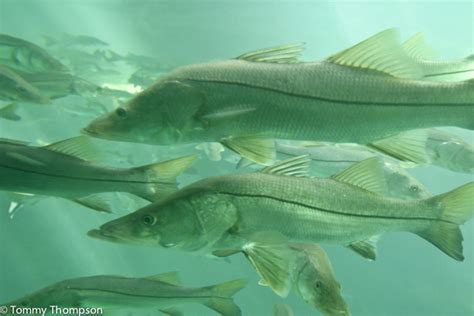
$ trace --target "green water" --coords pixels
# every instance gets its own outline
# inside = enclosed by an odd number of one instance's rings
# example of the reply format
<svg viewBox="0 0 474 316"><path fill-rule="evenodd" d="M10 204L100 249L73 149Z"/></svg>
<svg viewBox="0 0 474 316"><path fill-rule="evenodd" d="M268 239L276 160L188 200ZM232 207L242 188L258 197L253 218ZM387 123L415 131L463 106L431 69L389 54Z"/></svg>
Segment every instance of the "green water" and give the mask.
<svg viewBox="0 0 474 316"><path fill-rule="evenodd" d="M421 31L442 58L461 58L473 53L474 45L474 2L428 1L213 1L51 0L47 1L0 0L0 32L41 44L43 35L57 36L63 32L90 35L106 41L111 49L121 54L129 52L157 57L165 63L179 65L234 57L251 50L292 42L306 42L303 60L319 60L389 27L399 27L403 39ZM242 255L225 260L211 259L163 249L107 243L87 237L85 232L135 209L134 203L113 202L116 209L114 214L99 214L62 199L48 198L24 207L11 219L7 211L10 201L7 195L0 193L0 302L10 301L57 281L83 276L101 274L144 276L169 271L179 271L184 284L191 286L207 285L243 277L248 277L249 285L235 297L244 315L271 315L274 303L281 302L290 305L296 315L320 315L293 293L286 299L278 298L270 289L257 284L259 278ZM456 262L422 239L406 233L387 234L378 242L378 259L374 262L368 262L345 248L338 246L325 247L332 262L338 281L342 284L344 296L353 315L474 315L474 220L462 226L465 262ZM26 104L20 108L21 121L0 120L0 137L29 141L38 144L51 142L79 135L79 131L98 115L97 111L74 111L76 105L82 109L85 101L79 95L58 99L51 105ZM109 142L97 140L97 144L109 153L109 165L122 166L139 165L195 152L194 145L173 148ZM473 180L473 175L456 173L433 167L421 167L409 171L436 195ZM202 158L192 170L179 177L180 186L207 176L234 172L236 167L227 161L213 162ZM211 311L197 304L182 309L189 315L214 315ZM474 144L473 132L462 132L464 139ZM127 81L116 74L116 82ZM225 157L236 159L231 153L226 152Z"/></svg>

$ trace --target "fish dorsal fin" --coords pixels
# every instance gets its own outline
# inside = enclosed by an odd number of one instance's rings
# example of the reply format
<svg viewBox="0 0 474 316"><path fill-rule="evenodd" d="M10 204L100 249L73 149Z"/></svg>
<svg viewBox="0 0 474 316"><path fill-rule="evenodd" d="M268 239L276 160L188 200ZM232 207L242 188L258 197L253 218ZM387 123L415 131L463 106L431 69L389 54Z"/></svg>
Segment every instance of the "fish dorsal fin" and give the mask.
<svg viewBox="0 0 474 316"><path fill-rule="evenodd" d="M180 286L182 285L177 271L173 271L171 272L161 273L161 274L144 277L144 279L166 283L171 285Z"/></svg>
<svg viewBox="0 0 474 316"><path fill-rule="evenodd" d="M95 160L100 160L100 155L96 151L89 138L82 136L71 138L54 143L43 147L45 149L53 151L75 157L84 160L88 161Z"/></svg>
<svg viewBox="0 0 474 316"><path fill-rule="evenodd" d="M411 37L402 44L403 48L408 55L413 58L419 60L432 60L437 58L437 54L426 42L422 33L418 32Z"/></svg>
<svg viewBox="0 0 474 316"><path fill-rule="evenodd" d="M356 163L336 174L331 177L332 179L359 187L369 191L384 195L387 191L387 184L385 180L381 159L379 157L375 156Z"/></svg>
<svg viewBox="0 0 474 316"><path fill-rule="evenodd" d="M20 140L16 140L5 138L1 138L0 136L0 143L12 145L21 145L26 146L30 144L30 142Z"/></svg>
<svg viewBox="0 0 474 316"><path fill-rule="evenodd" d="M398 33L396 29L387 29L351 47L329 57L326 61L339 65L364 69L368 69L382 72L398 78L413 79L421 77L422 72L418 63L406 53L399 41Z"/></svg>
<svg viewBox="0 0 474 316"><path fill-rule="evenodd" d="M305 177L309 176L309 171L311 160L308 155L303 155L284 160L273 165L265 168L260 171L262 173L280 175L286 176Z"/></svg>
<svg viewBox="0 0 474 316"><path fill-rule="evenodd" d="M293 43L295 44L290 44L278 46L246 53L239 56L236 59L254 62L283 63L281 64L294 63L299 62L298 58L304 49L304 43Z"/></svg>

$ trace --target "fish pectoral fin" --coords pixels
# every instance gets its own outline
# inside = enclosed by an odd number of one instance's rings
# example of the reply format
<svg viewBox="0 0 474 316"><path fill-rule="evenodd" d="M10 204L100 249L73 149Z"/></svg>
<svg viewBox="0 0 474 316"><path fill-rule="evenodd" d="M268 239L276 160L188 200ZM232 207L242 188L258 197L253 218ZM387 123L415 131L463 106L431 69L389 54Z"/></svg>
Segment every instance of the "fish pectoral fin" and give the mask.
<svg viewBox="0 0 474 316"><path fill-rule="evenodd" d="M228 108L222 109L216 112L197 115L197 119L204 123L206 126L229 122L229 121L239 119L239 118L257 110L257 108L251 106L247 106L243 105L244 106L239 106Z"/></svg>
<svg viewBox="0 0 474 316"><path fill-rule="evenodd" d="M379 236L372 236L372 237L366 240L358 241L352 243L347 246L349 248L360 255L365 258L373 261L376 260L376 243L378 240Z"/></svg>
<svg viewBox="0 0 474 316"><path fill-rule="evenodd" d="M326 61L339 65L363 69L368 69L378 71L398 78L413 79L421 78L423 73L419 63L408 55L399 41L398 33L396 29L387 29L351 47L329 57Z"/></svg>
<svg viewBox="0 0 474 316"><path fill-rule="evenodd" d="M418 32L411 37L402 44L403 48L409 56L417 60L432 60L437 59L437 55L435 51L427 44L421 32Z"/></svg>
<svg viewBox="0 0 474 316"><path fill-rule="evenodd" d="M279 162L271 166L265 168L260 171L261 173L281 175L286 176L305 177L309 177L309 172L311 160L308 155L303 155L301 156L293 157Z"/></svg>
<svg viewBox="0 0 474 316"><path fill-rule="evenodd" d="M247 279L237 279L231 281L207 287L201 289L207 294L205 295L209 297L209 299L203 302L204 305L217 312L222 315L229 316L240 316L241 312L240 308L236 305L232 298L232 296L245 287L247 283Z"/></svg>
<svg viewBox="0 0 474 316"><path fill-rule="evenodd" d="M264 165L269 165L273 163L275 159L276 155L275 147L275 143L273 139L267 138L261 135L245 135L243 136L232 136L226 137L220 140L220 143L245 158L256 163Z"/></svg>
<svg viewBox="0 0 474 316"><path fill-rule="evenodd" d="M149 276L142 278L145 279L154 281L158 281L164 283L165 283L176 286L181 286L182 284L179 278L179 275L177 271L173 271L169 272L163 273L156 275Z"/></svg>
<svg viewBox="0 0 474 316"><path fill-rule="evenodd" d="M54 143L47 145L42 148L53 151L74 157L87 161L97 161L102 159L101 155L93 145L91 141L88 137L84 136L80 136L71 138Z"/></svg>
<svg viewBox="0 0 474 316"><path fill-rule="evenodd" d="M278 295L285 298L288 294L292 286L292 279L293 261L295 257L295 252L287 245L285 240L279 238L275 239L271 238L265 238L260 240L256 238L252 239L257 241L252 241L243 246L242 250L256 271L262 279L259 283L268 286Z"/></svg>
<svg viewBox="0 0 474 316"><path fill-rule="evenodd" d="M0 110L0 117L1 117L5 119L13 121L17 121L21 120L21 118L17 113L18 105L15 103L11 103L1 109Z"/></svg>
<svg viewBox="0 0 474 316"><path fill-rule="evenodd" d="M356 186L372 192L384 195L387 191L387 185L382 166L382 160L377 156L375 156L356 163L336 174L331 177L334 180Z"/></svg>
<svg viewBox="0 0 474 316"><path fill-rule="evenodd" d="M290 44L273 47L265 49L258 50L246 53L235 58L237 59L252 62L282 63L286 64L291 63L295 63L299 62L299 58L301 53L304 49L304 43L293 43L295 44Z"/></svg>
<svg viewBox="0 0 474 316"><path fill-rule="evenodd" d="M159 309L160 312L166 315L171 316L182 316L185 314L182 311L175 307L168 307L170 308Z"/></svg>
<svg viewBox="0 0 474 316"><path fill-rule="evenodd" d="M184 171L197 159L197 155L189 155L170 160L165 161L142 166L131 169L132 173L137 173L144 181L149 183L149 186L143 185L140 189L133 193L149 201L154 202L176 191L177 187L176 178Z"/></svg>
<svg viewBox="0 0 474 316"><path fill-rule="evenodd" d="M39 160L32 157L30 157L19 152L10 151L6 151L6 156L17 160L23 163L36 166L42 167L46 166L44 162Z"/></svg>
<svg viewBox="0 0 474 316"><path fill-rule="evenodd" d="M91 209L101 212L111 213L113 212L112 207L110 202L107 198L97 195L90 195L88 196L79 198L71 199L70 200L76 203Z"/></svg>
<svg viewBox="0 0 474 316"><path fill-rule="evenodd" d="M418 164L422 164L430 162L430 158L426 148L429 137L427 130L423 129L409 131L403 132L391 137L375 141L370 144L370 146L384 153L397 159L412 162Z"/></svg>

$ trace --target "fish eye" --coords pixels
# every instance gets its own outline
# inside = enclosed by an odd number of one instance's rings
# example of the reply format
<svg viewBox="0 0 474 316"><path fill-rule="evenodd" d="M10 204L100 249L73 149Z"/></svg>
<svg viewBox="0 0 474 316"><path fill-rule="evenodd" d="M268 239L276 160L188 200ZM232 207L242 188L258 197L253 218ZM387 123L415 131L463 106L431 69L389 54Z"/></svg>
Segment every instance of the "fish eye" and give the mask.
<svg viewBox="0 0 474 316"><path fill-rule="evenodd" d="M124 108L120 107L118 108L117 108L115 112L116 112L117 116L120 118L125 118L127 116L127 112Z"/></svg>
<svg viewBox="0 0 474 316"><path fill-rule="evenodd" d="M320 282L319 280L315 282L315 288L317 289L321 289L323 285L321 281Z"/></svg>
<svg viewBox="0 0 474 316"><path fill-rule="evenodd" d="M409 187L410 191L414 192L418 192L419 191L419 187L416 185L412 185Z"/></svg>
<svg viewBox="0 0 474 316"><path fill-rule="evenodd" d="M156 217L153 216L148 214L144 214L141 219L142 223L146 226L151 226L155 224L157 220L156 221Z"/></svg>

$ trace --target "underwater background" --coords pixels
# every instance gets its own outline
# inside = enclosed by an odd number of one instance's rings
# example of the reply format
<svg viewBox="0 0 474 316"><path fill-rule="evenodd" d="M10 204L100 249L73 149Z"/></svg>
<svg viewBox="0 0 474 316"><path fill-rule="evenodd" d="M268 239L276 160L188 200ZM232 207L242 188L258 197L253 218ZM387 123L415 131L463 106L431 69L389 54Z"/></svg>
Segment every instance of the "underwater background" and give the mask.
<svg viewBox="0 0 474 316"><path fill-rule="evenodd" d="M202 1L64 0L0 0L0 32L28 40L43 46L45 35L53 37L66 33L94 36L108 43L108 47L121 54L133 53L156 57L171 68L187 64L235 57L248 51L287 43L306 42L303 60L320 60L386 28L397 27L404 39L420 31L442 59L462 58L474 52L474 1ZM33 204L26 205L12 217L8 212L10 201L8 194L0 192L0 302L10 301L60 280L98 274L134 276L146 276L168 271L179 271L183 284L191 286L203 286L243 277L249 278L248 286L234 297L244 315L272 315L273 305L279 301L290 305L296 315L320 315L292 293L287 299L278 298L270 289L257 284L259 278L243 256L234 256L226 260L212 259L164 249L108 243L87 237L87 231L138 208L139 203L129 198L113 199L114 214L99 214L63 199L50 197ZM325 246L352 315L474 315L474 220L470 221L461 227L464 237L464 262L456 262L422 239L407 233L393 233L383 236L378 244L378 259L371 263L341 246ZM79 131L102 112L79 96L67 96L48 105L26 104L19 109L20 121L0 120L0 137L27 141L40 145L79 135ZM164 147L93 140L106 153L106 165L124 167L140 165L197 152L194 145ZM472 175L456 173L432 166L409 169L433 194L446 192L474 179ZM180 187L207 176L235 172L236 155L226 151L221 161L210 161L204 157L194 164L192 170L180 175ZM198 304L183 308L188 315L213 315L213 312ZM120 74L128 69L124 66L110 76L114 84L126 83L128 77ZM474 132L455 130L469 143L474 144ZM104 99L104 106L108 108L115 106ZM103 79L88 77L91 81Z"/></svg>

